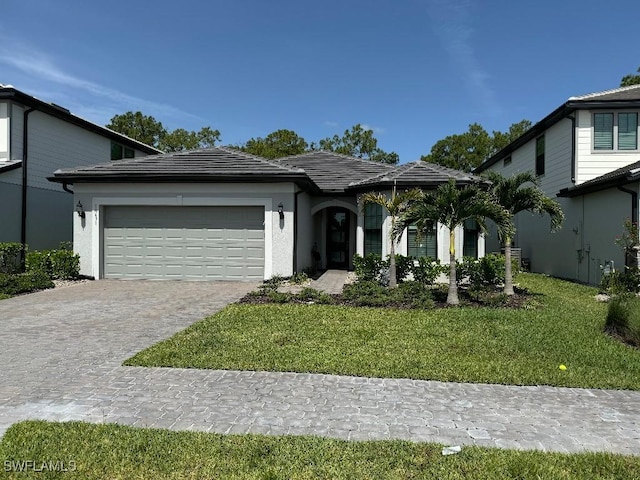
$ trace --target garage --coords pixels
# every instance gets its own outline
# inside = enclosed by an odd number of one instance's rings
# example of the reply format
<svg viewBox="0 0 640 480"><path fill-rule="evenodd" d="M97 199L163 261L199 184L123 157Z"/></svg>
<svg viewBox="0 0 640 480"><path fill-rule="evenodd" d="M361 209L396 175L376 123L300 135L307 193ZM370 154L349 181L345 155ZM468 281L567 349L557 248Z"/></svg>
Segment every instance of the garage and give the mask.
<svg viewBox="0 0 640 480"><path fill-rule="evenodd" d="M265 231L264 226L265 210L263 206L136 206L105 206L103 236L103 277L122 279L247 280L260 280L264 279L265 253Z"/></svg>

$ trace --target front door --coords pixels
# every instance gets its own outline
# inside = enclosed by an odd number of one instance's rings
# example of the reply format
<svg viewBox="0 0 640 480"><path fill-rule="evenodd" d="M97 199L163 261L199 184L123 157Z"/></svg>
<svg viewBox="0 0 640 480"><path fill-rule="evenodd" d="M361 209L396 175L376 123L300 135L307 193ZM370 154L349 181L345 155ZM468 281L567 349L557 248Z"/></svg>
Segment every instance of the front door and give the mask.
<svg viewBox="0 0 640 480"><path fill-rule="evenodd" d="M327 268L347 269L349 265L349 210L337 207L328 208L327 229Z"/></svg>

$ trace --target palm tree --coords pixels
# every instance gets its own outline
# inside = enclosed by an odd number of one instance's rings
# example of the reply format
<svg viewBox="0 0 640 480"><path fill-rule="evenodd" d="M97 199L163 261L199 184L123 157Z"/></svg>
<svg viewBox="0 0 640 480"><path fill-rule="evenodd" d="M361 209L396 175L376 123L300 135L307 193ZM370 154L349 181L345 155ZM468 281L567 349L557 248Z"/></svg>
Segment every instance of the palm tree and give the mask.
<svg viewBox="0 0 640 480"><path fill-rule="evenodd" d="M449 228L449 255L450 268L447 304L454 305L459 305L456 272L455 230L467 220L475 220L482 231L487 232L485 218L489 218L495 222L501 232L508 233L511 225L508 212L497 203L492 195L477 184L457 186L455 180L450 179L448 183L441 184L436 190L426 192L419 200L413 202L410 206L401 216L395 227L393 234L398 239L405 227L415 224L419 234L424 234L434 231L439 223Z"/></svg>
<svg viewBox="0 0 640 480"><path fill-rule="evenodd" d="M396 272L395 243L398 237L393 237L393 232L398 218L407 208L410 202L417 200L422 197L422 193L420 189L413 189L397 193L395 182L392 191L390 199L387 195L380 192L369 192L364 194L360 197L360 201L363 207L368 204L375 204L379 205L385 209L391 218L390 243L389 276L389 287L394 289L397 285Z"/></svg>
<svg viewBox="0 0 640 480"><path fill-rule="evenodd" d="M502 235L505 252L505 277L504 294L509 295L514 295L511 256L511 244L512 236L515 232L514 216L521 211L528 211L542 215L546 213L551 217L551 232L560 228L564 219L564 214L559 204L554 200L546 196L539 188L538 178L531 172L524 172L515 174L510 177L505 177L498 172L490 171L485 174L487 179L492 182L491 190L499 203L509 213L512 230L510 234ZM528 183L532 185L523 186Z"/></svg>

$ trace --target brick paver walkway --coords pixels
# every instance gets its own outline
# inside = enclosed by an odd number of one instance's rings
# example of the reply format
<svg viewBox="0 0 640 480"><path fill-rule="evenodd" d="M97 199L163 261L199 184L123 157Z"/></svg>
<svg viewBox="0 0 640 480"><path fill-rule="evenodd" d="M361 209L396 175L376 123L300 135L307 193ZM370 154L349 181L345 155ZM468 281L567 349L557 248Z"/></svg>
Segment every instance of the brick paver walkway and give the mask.
<svg viewBox="0 0 640 480"><path fill-rule="evenodd" d="M241 296L256 285L230 283L101 281L0 301L3 334L0 346L0 432L16 421L29 418L115 422L129 425L235 433L312 434L356 440L396 438L464 445L470 444L570 452L587 449L640 455L640 392L448 383L429 381L397 380L289 373L211 371L178 369L122 367L121 362L133 353L171 334Z"/></svg>
<svg viewBox="0 0 640 480"><path fill-rule="evenodd" d="M312 281L311 288L331 294L338 294L342 293L342 290L348 275L347 270L327 270L316 280Z"/></svg>

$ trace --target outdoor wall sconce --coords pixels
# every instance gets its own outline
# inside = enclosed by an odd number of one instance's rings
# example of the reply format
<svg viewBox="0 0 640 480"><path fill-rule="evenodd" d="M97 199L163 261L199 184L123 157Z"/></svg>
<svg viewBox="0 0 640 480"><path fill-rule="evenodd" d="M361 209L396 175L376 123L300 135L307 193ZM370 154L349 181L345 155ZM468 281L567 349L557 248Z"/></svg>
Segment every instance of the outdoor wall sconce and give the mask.
<svg viewBox="0 0 640 480"><path fill-rule="evenodd" d="M76 211L79 217L84 219L86 215L82 204L79 200L76 206Z"/></svg>
<svg viewBox="0 0 640 480"><path fill-rule="evenodd" d="M284 220L284 215L283 206L282 202L278 205L277 209L279 216L280 220Z"/></svg>

